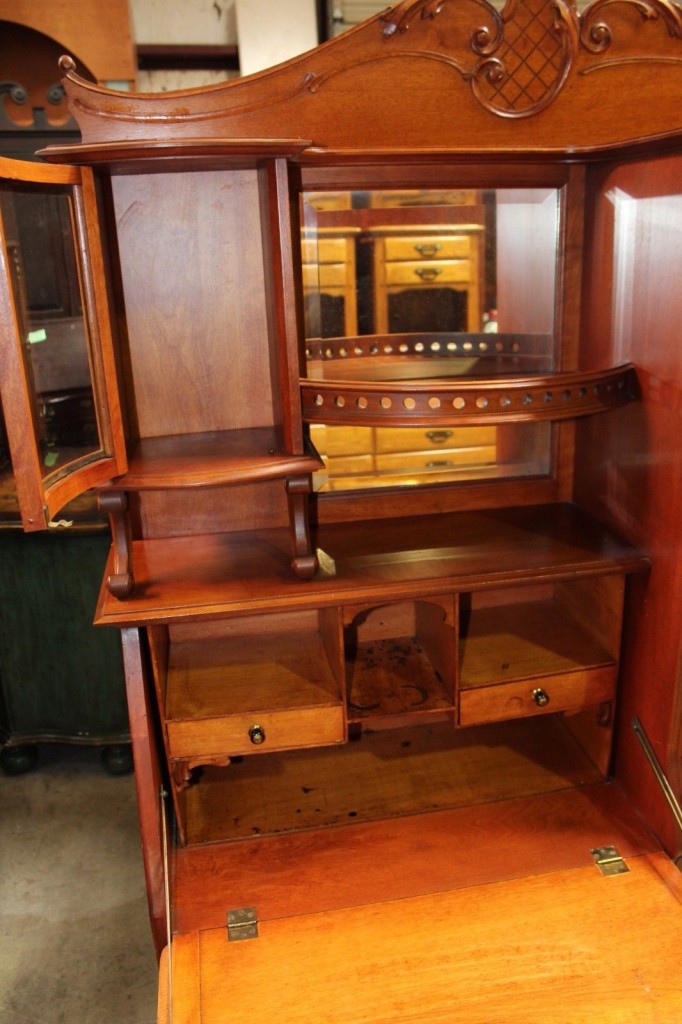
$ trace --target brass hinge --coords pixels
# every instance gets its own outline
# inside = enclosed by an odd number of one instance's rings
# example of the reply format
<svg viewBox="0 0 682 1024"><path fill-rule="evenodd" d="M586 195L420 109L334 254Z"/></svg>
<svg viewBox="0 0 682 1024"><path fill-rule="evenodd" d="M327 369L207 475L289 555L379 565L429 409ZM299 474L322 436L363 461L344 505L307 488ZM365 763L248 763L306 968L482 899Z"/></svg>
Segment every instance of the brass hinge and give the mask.
<svg viewBox="0 0 682 1024"><path fill-rule="evenodd" d="M598 848L592 849L591 852L596 864L604 876L610 876L629 872L629 868L614 846L605 846Z"/></svg>
<svg viewBox="0 0 682 1024"><path fill-rule="evenodd" d="M256 909L255 907L243 907L227 911L227 925L228 941L241 941L258 937L258 923Z"/></svg>

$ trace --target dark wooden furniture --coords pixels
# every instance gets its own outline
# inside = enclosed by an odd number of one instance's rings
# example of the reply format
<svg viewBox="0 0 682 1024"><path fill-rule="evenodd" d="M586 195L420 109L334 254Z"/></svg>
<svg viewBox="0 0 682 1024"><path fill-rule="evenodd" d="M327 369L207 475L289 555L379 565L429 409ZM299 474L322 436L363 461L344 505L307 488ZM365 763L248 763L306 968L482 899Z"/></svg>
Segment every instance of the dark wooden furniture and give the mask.
<svg viewBox="0 0 682 1024"><path fill-rule="evenodd" d="M663 1021L682 1014L682 992L667 983L679 938L680 758L679 320L682 10L673 3L594 3L579 16L571 3L521 0L500 13L477 2L409 0L324 47L254 79L177 96L126 96L93 88L64 60L65 85L83 144L48 149L31 187L61 189L73 205L100 443L67 453L44 475L37 455L18 297L22 266L2 287L3 392L26 529L38 529L79 488L97 487L114 539L95 621L121 629L152 923L162 962L161 1013L171 992L175 1020L546 1020L551 1006L567 1005L564 1020L649 1021L653 999ZM480 291L496 300L498 331L305 338L303 196L363 191L384 217L386 191L442 193L495 191L493 276ZM307 435L315 427L495 431L484 469L436 480L318 493L319 460ZM607 962L595 966L604 920L625 939ZM6 163L5 212L22 169Z"/></svg>
<svg viewBox="0 0 682 1024"><path fill-rule="evenodd" d="M0 625L0 765L6 774L17 774L36 766L41 744L58 742L95 745L102 748L102 764L114 774L132 771L132 762L120 647L115 636L92 628L92 608L96 593L96 579L106 558L108 542L101 525L90 524L78 529L45 535L24 536L19 527L3 525L0 529L0 587L3 597Z"/></svg>

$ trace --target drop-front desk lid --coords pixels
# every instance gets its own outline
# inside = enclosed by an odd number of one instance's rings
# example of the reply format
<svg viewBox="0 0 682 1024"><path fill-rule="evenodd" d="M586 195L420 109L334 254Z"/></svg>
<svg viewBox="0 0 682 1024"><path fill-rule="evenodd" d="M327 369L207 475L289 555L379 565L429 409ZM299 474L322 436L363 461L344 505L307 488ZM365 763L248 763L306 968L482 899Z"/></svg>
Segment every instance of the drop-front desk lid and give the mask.
<svg viewBox="0 0 682 1024"><path fill-rule="evenodd" d="M682 941L682 876L612 783L597 784L424 814L174 851L173 860L174 936L160 963L159 1024L242 1024L265 1021L280 1024L396 1024L406 1022L480 1024L678 1024L682 1019L682 978L678 969Z"/></svg>

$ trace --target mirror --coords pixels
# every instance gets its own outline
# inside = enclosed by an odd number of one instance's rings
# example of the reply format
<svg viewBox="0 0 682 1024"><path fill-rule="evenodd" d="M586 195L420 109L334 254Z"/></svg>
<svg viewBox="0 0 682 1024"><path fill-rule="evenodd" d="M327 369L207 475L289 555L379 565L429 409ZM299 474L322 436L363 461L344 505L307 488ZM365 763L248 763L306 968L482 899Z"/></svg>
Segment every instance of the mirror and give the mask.
<svg viewBox="0 0 682 1024"><path fill-rule="evenodd" d="M0 197L0 215L26 374L32 397L33 423L44 479L57 479L73 461L87 458L102 450L97 423L89 354L89 340L84 313L79 262L76 250L73 199L69 187L35 187L6 185Z"/></svg>
<svg viewBox="0 0 682 1024"><path fill-rule="evenodd" d="M386 189L366 191L304 192L301 197L302 257L306 344L306 372L308 379L346 381L426 381L497 376L528 376L553 372L556 360L555 325L559 191L554 187L493 189ZM317 482L318 489L328 490L546 474L550 470L551 426L547 423L442 428L335 425L311 425L311 436L326 465Z"/></svg>

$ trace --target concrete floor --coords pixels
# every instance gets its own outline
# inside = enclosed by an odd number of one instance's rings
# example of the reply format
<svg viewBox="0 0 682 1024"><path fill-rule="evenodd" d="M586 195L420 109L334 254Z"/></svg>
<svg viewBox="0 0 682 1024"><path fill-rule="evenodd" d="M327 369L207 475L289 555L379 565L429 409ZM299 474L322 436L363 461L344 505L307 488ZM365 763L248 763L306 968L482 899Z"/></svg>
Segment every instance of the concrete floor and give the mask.
<svg viewBox="0 0 682 1024"><path fill-rule="evenodd" d="M155 1023L156 965L148 919L133 780L132 775L114 777L103 772L97 748L41 745L38 767L26 775L0 778L0 1021L4 1024L148 1024Z"/></svg>

